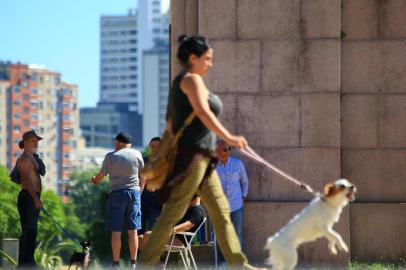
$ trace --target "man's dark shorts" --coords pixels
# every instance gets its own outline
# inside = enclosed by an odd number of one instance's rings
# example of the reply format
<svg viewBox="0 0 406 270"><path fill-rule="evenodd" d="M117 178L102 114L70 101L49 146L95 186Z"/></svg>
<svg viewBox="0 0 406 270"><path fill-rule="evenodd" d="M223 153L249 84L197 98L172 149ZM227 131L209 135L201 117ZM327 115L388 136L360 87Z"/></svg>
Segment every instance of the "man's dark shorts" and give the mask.
<svg viewBox="0 0 406 270"><path fill-rule="evenodd" d="M107 208L107 217L106 228L108 231L121 232L124 228L127 230L137 230L141 228L141 201L140 197L141 193L139 190L131 189L123 189L119 190L115 190L109 193L108 197Z"/></svg>

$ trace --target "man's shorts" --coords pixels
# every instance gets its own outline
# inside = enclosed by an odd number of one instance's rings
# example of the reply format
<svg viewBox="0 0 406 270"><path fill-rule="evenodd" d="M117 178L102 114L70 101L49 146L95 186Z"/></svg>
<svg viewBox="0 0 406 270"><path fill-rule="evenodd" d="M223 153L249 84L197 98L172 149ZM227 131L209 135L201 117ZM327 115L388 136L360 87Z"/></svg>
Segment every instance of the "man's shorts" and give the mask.
<svg viewBox="0 0 406 270"><path fill-rule="evenodd" d="M123 189L119 190L115 190L109 193L108 197L107 208L107 217L106 228L108 231L121 232L124 228L127 230L136 230L141 229L141 201L140 197L141 193L139 190L131 189Z"/></svg>

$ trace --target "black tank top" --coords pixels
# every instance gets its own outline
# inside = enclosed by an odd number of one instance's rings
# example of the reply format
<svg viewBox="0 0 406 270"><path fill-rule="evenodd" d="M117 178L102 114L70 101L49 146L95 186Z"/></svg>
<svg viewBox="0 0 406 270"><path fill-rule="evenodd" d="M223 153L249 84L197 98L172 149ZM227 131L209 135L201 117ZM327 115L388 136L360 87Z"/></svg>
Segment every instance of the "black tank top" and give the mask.
<svg viewBox="0 0 406 270"><path fill-rule="evenodd" d="M181 81L185 74L184 72L175 78L169 97L168 106L168 116L172 119L173 131L175 133L181 128L187 118L193 110L188 98L181 89L180 86ZM216 135L211 131L196 117L195 118L192 123L184 130L183 134L178 143L178 146L182 148L195 148L212 151L215 149ZM219 116L222 110L223 105L219 97L209 92L209 103L211 111L217 116Z"/></svg>

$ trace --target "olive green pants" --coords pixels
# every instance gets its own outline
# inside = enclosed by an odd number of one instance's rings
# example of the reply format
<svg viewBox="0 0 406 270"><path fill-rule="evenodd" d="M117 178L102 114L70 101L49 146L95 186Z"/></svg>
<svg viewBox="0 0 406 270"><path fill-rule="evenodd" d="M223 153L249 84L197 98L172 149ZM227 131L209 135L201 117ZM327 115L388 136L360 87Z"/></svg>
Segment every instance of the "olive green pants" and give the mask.
<svg viewBox="0 0 406 270"><path fill-rule="evenodd" d="M211 219L213 224L219 246L225 259L230 266L238 267L251 268L248 264L246 256L242 253L238 236L230 219L230 213L229 204L225 196L218 176L215 171L200 185L210 161L210 158L204 158L195 164L188 176L182 182L175 186L168 200L163 206L163 210L152 231L151 237L141 255L141 263L145 265L150 265L158 262L174 226L185 214L192 198L196 192L200 197L203 205Z"/></svg>

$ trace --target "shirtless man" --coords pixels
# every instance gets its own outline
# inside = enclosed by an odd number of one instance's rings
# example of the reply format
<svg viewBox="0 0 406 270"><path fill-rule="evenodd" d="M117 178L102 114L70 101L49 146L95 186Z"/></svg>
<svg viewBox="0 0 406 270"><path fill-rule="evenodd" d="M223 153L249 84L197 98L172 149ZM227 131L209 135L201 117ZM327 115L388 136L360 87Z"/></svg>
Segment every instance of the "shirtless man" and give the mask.
<svg viewBox="0 0 406 270"><path fill-rule="evenodd" d="M19 146L23 151L16 164L21 181L21 190L18 197L18 209L20 217L20 221L22 230L19 243L19 251L18 266L24 268L31 267L35 267L34 252L36 247L37 225L40 211L43 206L40 197L42 187L39 172L39 165L34 155L38 148L38 142L43 138L39 137L33 130L23 133L23 140L19 141Z"/></svg>

